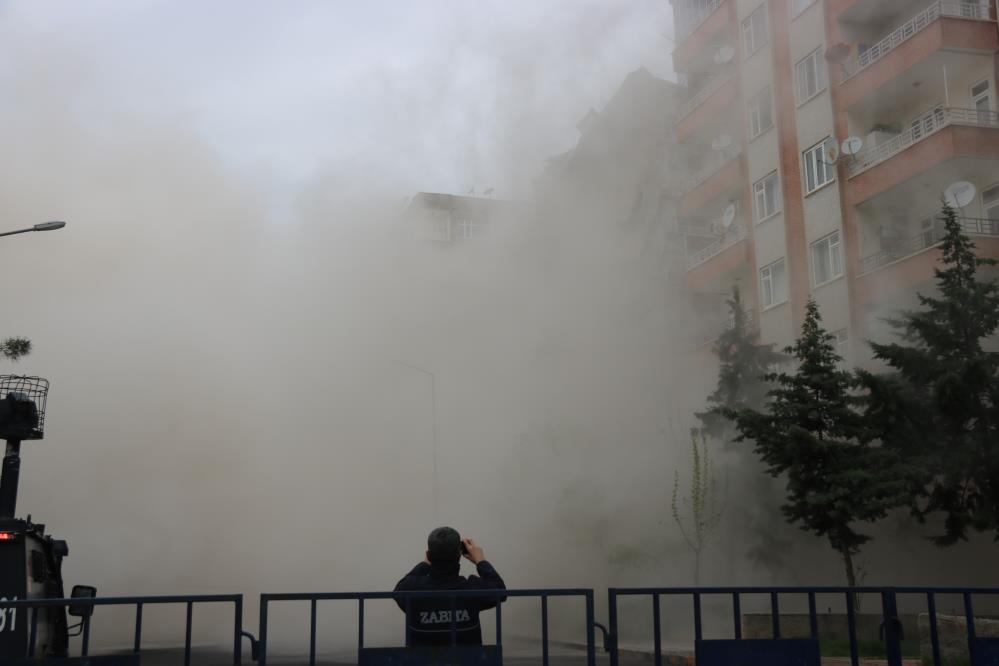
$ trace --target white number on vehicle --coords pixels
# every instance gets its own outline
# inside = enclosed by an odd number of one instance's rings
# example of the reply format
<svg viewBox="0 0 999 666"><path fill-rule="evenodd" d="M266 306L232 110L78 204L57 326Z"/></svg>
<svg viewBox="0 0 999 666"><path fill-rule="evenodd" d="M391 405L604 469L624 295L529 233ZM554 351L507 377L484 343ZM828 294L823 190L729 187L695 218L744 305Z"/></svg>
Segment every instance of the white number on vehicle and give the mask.
<svg viewBox="0 0 999 666"><path fill-rule="evenodd" d="M14 632L16 627L17 608L4 608L0 610L0 632L7 630ZM0 597L0 602L4 602L8 601L7 597ZM18 597L14 597L9 600L11 601L16 601ZM8 616L10 620L9 627L8 629Z"/></svg>

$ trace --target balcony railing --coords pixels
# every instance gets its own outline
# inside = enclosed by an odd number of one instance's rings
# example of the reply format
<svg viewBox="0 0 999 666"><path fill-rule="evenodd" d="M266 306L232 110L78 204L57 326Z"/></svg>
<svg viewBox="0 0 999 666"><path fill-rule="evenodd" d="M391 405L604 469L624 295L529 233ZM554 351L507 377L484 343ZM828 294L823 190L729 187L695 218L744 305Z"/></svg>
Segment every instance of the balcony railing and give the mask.
<svg viewBox="0 0 999 666"><path fill-rule="evenodd" d="M719 238L703 248L687 256L687 265L688 271L717 255L729 247L746 238L746 230L744 225L737 219L727 231Z"/></svg>
<svg viewBox="0 0 999 666"><path fill-rule="evenodd" d="M894 30L880 41L861 53L858 57L844 63L845 79L852 77L879 60L941 17L952 17L979 20L990 20L989 3L984 1L972 3L953 0L938 0Z"/></svg>
<svg viewBox="0 0 999 666"><path fill-rule="evenodd" d="M721 237L721 233L716 229L714 224L708 223L701 221L693 221L678 219L676 223L677 232L682 235L716 239Z"/></svg>
<svg viewBox="0 0 999 666"><path fill-rule="evenodd" d="M742 151L741 146L735 146L724 150L713 153L709 159L707 164L693 172L684 179L683 184L683 191L688 192L694 189L706 181L720 171L731 162L740 157Z"/></svg>
<svg viewBox="0 0 999 666"><path fill-rule="evenodd" d="M692 96L677 109L675 122L679 122L689 115L732 78L731 74L722 74L711 79Z"/></svg>
<svg viewBox="0 0 999 666"><path fill-rule="evenodd" d="M942 241L945 231L942 217L934 217L935 224L930 228L910 237L897 240L873 255L862 258L859 265L860 274L871 272L881 267L920 252L936 245ZM959 217L958 220L966 234L970 235L999 236L999 220Z"/></svg>
<svg viewBox="0 0 999 666"><path fill-rule="evenodd" d="M925 138L950 125L965 125L983 127L999 127L999 113L986 110L936 107L911 123L909 128L886 142L864 149L851 160L846 163L849 177L855 176L887 160Z"/></svg>
<svg viewBox="0 0 999 666"><path fill-rule="evenodd" d="M704 6L699 8L690 8L686 14L682 17L681 24L678 28L677 35L678 42L682 40L691 34L721 5L724 0L711 0L711 2Z"/></svg>

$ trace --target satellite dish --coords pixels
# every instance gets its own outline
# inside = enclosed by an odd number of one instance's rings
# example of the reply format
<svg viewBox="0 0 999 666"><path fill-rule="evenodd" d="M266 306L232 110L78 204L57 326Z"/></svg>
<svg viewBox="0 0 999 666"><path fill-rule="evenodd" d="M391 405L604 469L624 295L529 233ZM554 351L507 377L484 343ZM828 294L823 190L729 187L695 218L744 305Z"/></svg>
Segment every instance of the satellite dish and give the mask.
<svg viewBox="0 0 999 666"><path fill-rule="evenodd" d="M732 61L736 51L730 46L720 46L716 49L713 57L715 64L724 65Z"/></svg>
<svg viewBox="0 0 999 666"><path fill-rule="evenodd" d="M724 211L722 220L723 228L727 229L731 226L735 219L737 210L736 211L736 206L733 202Z"/></svg>
<svg viewBox="0 0 999 666"><path fill-rule="evenodd" d="M966 181L959 181L950 185L944 192L944 198L952 207L960 209L965 207L973 201L977 192L975 185Z"/></svg>
<svg viewBox="0 0 999 666"><path fill-rule="evenodd" d="M823 153L824 161L828 164L835 164L840 156L840 147L834 142L828 142L826 146L823 149Z"/></svg>
<svg viewBox="0 0 999 666"><path fill-rule="evenodd" d="M731 136L726 134L722 134L714 138L711 145L712 149L716 151L720 151L730 146L732 142Z"/></svg>
<svg viewBox="0 0 999 666"><path fill-rule="evenodd" d="M856 155L863 147L863 141L860 137L854 136L850 136L841 143L841 152L846 155Z"/></svg>

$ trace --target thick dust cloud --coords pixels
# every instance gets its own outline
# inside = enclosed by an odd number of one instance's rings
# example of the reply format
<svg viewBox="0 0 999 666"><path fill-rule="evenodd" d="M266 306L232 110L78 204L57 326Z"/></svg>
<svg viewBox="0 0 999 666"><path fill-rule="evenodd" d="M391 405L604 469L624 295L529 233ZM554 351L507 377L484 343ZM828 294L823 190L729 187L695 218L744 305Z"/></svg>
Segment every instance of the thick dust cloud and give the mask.
<svg viewBox="0 0 999 666"><path fill-rule="evenodd" d="M286 135L302 155L235 150L184 92L178 80L200 80L195 56L177 47L174 69L141 52L144 74L128 59L141 27L154 44L163 39L150 22L170 18L160 2L134 7L103 27L92 18L17 2L0 12L5 58L0 133L6 150L0 194L6 227L65 218L64 231L5 239L4 334L30 336L36 351L6 371L42 375L52 380L46 440L25 446L19 507L71 544L64 571L68 583L91 582L103 595L388 588L420 557L427 530L448 522L480 540L512 586L598 584L616 542L635 526L650 544L659 543L669 454L662 441L668 300L658 293L664 269L639 233L628 234L606 218L565 208L557 220L535 213L531 188L545 157L574 143L574 125L590 106L604 103L631 68L667 57L659 32L624 58L594 49L652 21L643 2L628 11L593 8L553 39L541 21L559 12L534 10L479 31L494 77L470 66L412 82L407 76L428 67L442 70L470 49L467 8L443 18L454 43L417 64L372 59L362 93L385 105L371 122L320 133L310 154L307 139ZM404 199L420 189L460 189L496 185L519 209L482 246L449 255L415 238L401 215ZM563 77L539 71L533 61L579 65ZM153 83L158 74L166 91L178 91L175 107ZM315 165L287 175L280 170L289 161ZM162 32L183 36L174 15ZM342 138L342 156L321 152ZM115 3L97 3L94 12L111 12ZM296 117L275 116L272 123L295 124ZM245 122L233 103L233 127ZM456 105L471 88L473 103Z"/></svg>
<svg viewBox="0 0 999 666"><path fill-rule="evenodd" d="M212 3L212 9L151 1L88 3L87 9L24 1L0 4L0 146L0 203L4 230L54 218L68 221L63 231L3 238L2 334L31 337L36 351L2 371L46 376L52 383L45 440L24 445L19 509L69 541L66 582L96 584L101 595L387 589L421 558L428 530L448 523L481 542L510 587L684 584L692 562L668 516L674 470L689 470L686 431L715 378L689 375L691 312L682 284L682 256L669 236L669 184L682 167L670 158L667 121L624 93L620 109L604 108L626 80L668 96L669 3L426 3L421 12L386 2L364 12L347 3ZM489 187L511 207L480 242L445 248L418 237L403 210L417 191L482 192ZM591 107L623 122L620 145L577 145L576 125ZM739 559L740 537L730 536L707 570L721 582L751 583L759 569ZM835 581L837 563L818 545L813 549L831 564L778 582ZM563 169L544 159L574 148L582 170Z"/></svg>

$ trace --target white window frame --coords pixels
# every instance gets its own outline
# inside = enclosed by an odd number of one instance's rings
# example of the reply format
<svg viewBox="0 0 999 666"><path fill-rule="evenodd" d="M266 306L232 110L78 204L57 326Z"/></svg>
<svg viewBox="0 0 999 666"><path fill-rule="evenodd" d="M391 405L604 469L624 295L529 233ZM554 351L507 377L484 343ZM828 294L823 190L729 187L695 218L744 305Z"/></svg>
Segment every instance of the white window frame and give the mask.
<svg viewBox="0 0 999 666"><path fill-rule="evenodd" d="M795 90L798 107L802 105L825 91L828 85L828 80L822 46L816 49L795 63ZM807 79L807 70L810 62L814 71L815 83L815 89L803 95L802 86L802 81ZM805 72L806 78L802 79Z"/></svg>
<svg viewBox="0 0 999 666"><path fill-rule="evenodd" d="M972 108L976 108L976 103L981 97L985 97L989 99L989 107L991 110L991 81L988 77L977 81L972 84L969 89L970 90L971 106ZM984 92L976 93L974 92L977 87L982 85L983 83L985 86Z"/></svg>
<svg viewBox="0 0 999 666"><path fill-rule="evenodd" d="M816 0L792 0L789 4L791 12L792 19L798 16L810 7L816 4Z"/></svg>
<svg viewBox="0 0 999 666"><path fill-rule="evenodd" d="M849 359L850 351L849 328L845 327L837 330L832 333L835 339L835 349L837 353L841 358L844 363L849 363Z"/></svg>
<svg viewBox="0 0 999 666"><path fill-rule="evenodd" d="M836 180L836 166L825 161L825 151L829 143L835 140L830 137L826 137L820 142L804 151L802 155L802 175L806 197ZM814 180L814 183L809 183L810 179Z"/></svg>
<svg viewBox="0 0 999 666"><path fill-rule="evenodd" d="M842 277L844 271L843 264L842 241L840 231L837 230L811 243L809 247L809 256L812 269L812 282L814 287L818 287ZM826 263L831 273L822 280L817 273L818 264L815 259L817 253L825 254ZM819 246L823 244L827 245L824 249Z"/></svg>
<svg viewBox="0 0 999 666"><path fill-rule="evenodd" d="M747 112L749 127L749 140L752 140L767 132L774 127L774 107L772 86L768 84L747 101ZM760 101L765 98L769 106L768 123L765 127L762 123L762 117L760 111L761 106Z"/></svg>
<svg viewBox="0 0 999 666"><path fill-rule="evenodd" d="M760 300L763 311L779 305L788 301L787 269L785 258L781 258L765 266L760 269ZM782 281L775 281L774 269L779 265L781 270L777 277L782 277Z"/></svg>
<svg viewBox="0 0 999 666"><path fill-rule="evenodd" d="M991 79L986 78L976 82L969 88L970 96L970 108L978 112L980 120L983 124L989 124L991 113L993 108L991 91L992 91ZM984 91L975 95L974 89L982 84L986 85ZM984 99L986 103L985 109L978 109L978 102Z"/></svg>
<svg viewBox="0 0 999 666"><path fill-rule="evenodd" d="M458 218L458 226L463 240L471 240L481 235L482 229L482 223L478 222L471 218Z"/></svg>
<svg viewBox="0 0 999 666"><path fill-rule="evenodd" d="M743 53L745 59L749 58L763 47L769 43L769 30L767 8L767 2L763 2L741 22L742 37L744 50ZM761 30L761 34L758 34L757 27L762 26ZM756 20L762 18L762 22L757 24Z"/></svg>
<svg viewBox="0 0 999 666"><path fill-rule="evenodd" d="M983 188L981 195L983 217L986 219L990 219L989 214L990 210L994 210L996 215L996 219L999 219L999 182L998 182L988 187ZM995 198L992 203L992 206L987 207L986 194L992 194Z"/></svg>
<svg viewBox="0 0 999 666"><path fill-rule="evenodd" d="M941 239L938 233L937 215L932 215L919 220L919 236L922 243L923 247L929 247Z"/></svg>
<svg viewBox="0 0 999 666"><path fill-rule="evenodd" d="M753 183L753 189L754 213L756 223L758 224L779 214L782 210L782 195L779 175L776 170ZM767 183L772 180L775 183L773 187L775 206L773 210L766 210L764 205L768 202L767 189Z"/></svg>

